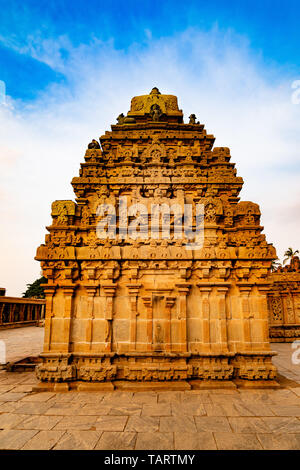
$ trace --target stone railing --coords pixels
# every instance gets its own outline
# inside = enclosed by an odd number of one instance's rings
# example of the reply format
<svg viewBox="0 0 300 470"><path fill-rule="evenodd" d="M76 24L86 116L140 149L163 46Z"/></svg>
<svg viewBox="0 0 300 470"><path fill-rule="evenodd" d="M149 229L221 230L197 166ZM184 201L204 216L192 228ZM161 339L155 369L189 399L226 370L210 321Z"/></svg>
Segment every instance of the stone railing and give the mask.
<svg viewBox="0 0 300 470"><path fill-rule="evenodd" d="M37 325L44 319L45 311L45 300L43 299L23 298L0 296L0 329L7 328L11 328L24 326Z"/></svg>

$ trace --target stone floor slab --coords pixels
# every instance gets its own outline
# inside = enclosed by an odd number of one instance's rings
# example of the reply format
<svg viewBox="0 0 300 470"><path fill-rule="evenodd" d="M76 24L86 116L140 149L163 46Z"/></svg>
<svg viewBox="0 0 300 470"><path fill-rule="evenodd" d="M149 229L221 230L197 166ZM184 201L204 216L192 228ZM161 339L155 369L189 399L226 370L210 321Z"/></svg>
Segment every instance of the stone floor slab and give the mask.
<svg viewBox="0 0 300 470"><path fill-rule="evenodd" d="M262 445L265 450L300 450L300 434L257 434L258 439Z"/></svg>
<svg viewBox="0 0 300 470"><path fill-rule="evenodd" d="M11 391L14 387L14 385L1 385L0 383L0 395L7 392Z"/></svg>
<svg viewBox="0 0 300 470"><path fill-rule="evenodd" d="M2 403L1 401L0 409L0 413L5 412L13 412L16 408L20 406L20 403L16 401L14 402L6 402Z"/></svg>
<svg viewBox="0 0 300 470"><path fill-rule="evenodd" d="M159 403L157 404L144 404L142 410L142 416L171 416L171 407L169 403Z"/></svg>
<svg viewBox="0 0 300 470"><path fill-rule="evenodd" d="M96 425L97 417L95 416L64 416L55 426L52 430L96 430Z"/></svg>
<svg viewBox="0 0 300 470"><path fill-rule="evenodd" d="M255 434L226 433L219 432L215 432L214 435L216 442L218 450L261 450L262 446L260 442L257 438Z"/></svg>
<svg viewBox="0 0 300 470"><path fill-rule="evenodd" d="M181 403L186 403L186 402L190 404L192 403L199 404L203 404L207 403L208 404L212 404L212 401L210 393L206 391L200 390L191 390L189 391L185 391L181 396Z"/></svg>
<svg viewBox="0 0 300 470"><path fill-rule="evenodd" d="M169 403L174 402L181 403L181 398L184 393L185 392L170 392L166 391L164 392L159 392L158 395L158 403Z"/></svg>
<svg viewBox="0 0 300 470"><path fill-rule="evenodd" d="M133 450L135 446L136 438L137 434L134 432L123 432L103 432L94 450Z"/></svg>
<svg viewBox="0 0 300 470"><path fill-rule="evenodd" d="M50 416L32 415L28 417L28 415L23 415L24 417L27 416L26 417L23 421L16 425L14 427L18 429L30 429L45 430L50 430L54 428L62 419L62 417L52 416ZM18 416L20 415L16 415L14 416Z"/></svg>
<svg viewBox="0 0 300 470"><path fill-rule="evenodd" d="M22 450L51 450L59 440L64 433L64 431L62 431L45 430L39 432L29 440L27 442L22 448Z"/></svg>
<svg viewBox="0 0 300 470"><path fill-rule="evenodd" d="M178 404L180 403L171 403L172 415L175 416L187 415L188 416L202 416L206 415L206 411L204 405L201 403L191 402L185 401L185 402Z"/></svg>
<svg viewBox="0 0 300 470"><path fill-rule="evenodd" d="M22 398L22 402L37 402L41 403L42 402L46 402L55 396L55 394L50 392L41 392L39 393L33 393Z"/></svg>
<svg viewBox="0 0 300 470"><path fill-rule="evenodd" d="M161 417L160 420L160 432L197 432L197 429L195 423L194 418L189 416L173 416L171 417Z"/></svg>
<svg viewBox="0 0 300 470"><path fill-rule="evenodd" d="M0 429L10 429L21 423L26 417L27 419L27 415L19 414L15 414L7 412L0 414Z"/></svg>
<svg viewBox="0 0 300 470"><path fill-rule="evenodd" d="M59 440L55 446L53 450L93 450L98 442L102 432L92 431L71 431L63 434L63 435Z"/></svg>
<svg viewBox="0 0 300 470"><path fill-rule="evenodd" d="M102 431L110 431L119 432L123 431L127 422L128 418L128 416L114 416L108 415L106 416L101 416L97 418L95 425L97 430Z"/></svg>
<svg viewBox="0 0 300 470"><path fill-rule="evenodd" d="M271 406L271 409L275 416L291 416L300 417L300 405L286 405L283 399L283 404L275 406Z"/></svg>
<svg viewBox="0 0 300 470"><path fill-rule="evenodd" d="M22 448L38 431L34 430L14 430L8 429L0 431L0 450L18 450Z"/></svg>
<svg viewBox="0 0 300 470"><path fill-rule="evenodd" d="M82 392L78 391L80 392L71 392L72 401L77 402L82 402L80 403L85 404L100 405L103 401L104 397L110 397L112 393L108 392L109 393L91 391L87 392ZM69 395L69 393L65 394L63 393L58 394L61 396L65 395Z"/></svg>
<svg viewBox="0 0 300 470"><path fill-rule="evenodd" d="M52 415L71 416L76 416L79 414L79 410L84 406L80 403L57 403L49 407L45 413L47 415Z"/></svg>
<svg viewBox="0 0 300 470"><path fill-rule="evenodd" d="M21 414L38 415L42 415L46 413L51 407L50 403L40 403L36 402L32 403L33 402L26 403L19 401L20 402L15 402L15 407L14 412L21 413Z"/></svg>
<svg viewBox="0 0 300 470"><path fill-rule="evenodd" d="M215 440L212 433L210 432L186 433L180 433L174 432L175 446L175 450L216 450L217 448Z"/></svg>
<svg viewBox="0 0 300 470"><path fill-rule="evenodd" d="M196 427L198 432L228 432L232 432L227 418L225 417L206 416L202 416L200 417L196 416L195 419Z"/></svg>
<svg viewBox="0 0 300 470"><path fill-rule="evenodd" d="M248 433L246 434L259 432L262 433L267 432L270 430L269 429L265 422L261 419L257 417L230 417L228 418L231 428L232 428L234 433Z"/></svg>
<svg viewBox="0 0 300 470"><path fill-rule="evenodd" d="M224 408L219 404L204 404L204 407L207 415L210 416L226 416L226 412Z"/></svg>
<svg viewBox="0 0 300 470"><path fill-rule="evenodd" d="M0 395L0 401L4 402L9 401L18 401L22 399L28 395L25 393L21 393L7 392Z"/></svg>
<svg viewBox="0 0 300 470"><path fill-rule="evenodd" d="M132 399L132 403L144 404L153 404L157 403L158 396L157 392L136 392L135 394L134 392Z"/></svg>
<svg viewBox="0 0 300 470"><path fill-rule="evenodd" d="M81 415L100 416L104 416L109 414L112 409L112 407L107 405L103 405L99 404L95 405L89 404L84 404L84 405L77 409L76 414ZM118 414L120 413L115 413Z"/></svg>
<svg viewBox="0 0 300 470"><path fill-rule="evenodd" d="M261 417L262 421L267 425L271 432L274 432L282 434L283 433L300 433L300 420L294 417Z"/></svg>
<svg viewBox="0 0 300 470"><path fill-rule="evenodd" d="M109 411L108 415L135 415L140 416L142 411L142 404L128 404L130 405L120 406L112 406Z"/></svg>
<svg viewBox="0 0 300 470"><path fill-rule="evenodd" d="M174 450L174 442L173 433L165 433L155 432L153 433L149 432L137 433L137 439L136 443L135 450Z"/></svg>
<svg viewBox="0 0 300 470"><path fill-rule="evenodd" d="M158 431L159 427L159 418L157 417L143 416L130 416L127 423L125 430L129 432L154 432Z"/></svg>

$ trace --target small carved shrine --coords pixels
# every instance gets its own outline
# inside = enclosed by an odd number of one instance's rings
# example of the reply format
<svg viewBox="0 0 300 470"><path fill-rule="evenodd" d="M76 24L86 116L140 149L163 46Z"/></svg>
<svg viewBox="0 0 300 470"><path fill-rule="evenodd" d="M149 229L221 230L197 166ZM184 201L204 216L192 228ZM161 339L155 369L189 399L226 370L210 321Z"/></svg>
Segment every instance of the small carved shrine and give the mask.
<svg viewBox="0 0 300 470"><path fill-rule="evenodd" d="M42 362L37 368L37 376L46 386L63 387L91 388L96 386L105 388L139 386L197 388L221 385L234 387L261 382L261 386L275 386L276 369L273 365L268 332L268 276L272 260L276 258L276 251L262 233L259 205L238 199L244 180L236 175L235 164L230 161L230 150L225 147L214 147L214 135L208 135L193 113L189 118L189 123L185 123L175 95L162 95L156 87L150 94L133 98L127 116L120 114L115 125L100 138L100 143L94 139L88 146L79 176L72 179L76 200L55 201L52 205L53 224L48 227L45 243L38 248L36 259L41 261L43 275L49 280L45 286L46 304L45 337ZM139 216L140 237L129 237L128 227L133 224L136 213L128 211L128 219L123 217L120 201L126 200L127 208L132 206L149 210L154 204L169 208L174 205L184 210L187 205L202 207L204 220L203 244L188 247L188 237L184 232L180 238L176 230L184 218L171 211L169 236L162 237L162 229L150 231L151 217ZM116 223L106 239L100 237L97 228L104 218L98 206L114 208L107 221ZM191 225L195 229L195 214Z"/></svg>

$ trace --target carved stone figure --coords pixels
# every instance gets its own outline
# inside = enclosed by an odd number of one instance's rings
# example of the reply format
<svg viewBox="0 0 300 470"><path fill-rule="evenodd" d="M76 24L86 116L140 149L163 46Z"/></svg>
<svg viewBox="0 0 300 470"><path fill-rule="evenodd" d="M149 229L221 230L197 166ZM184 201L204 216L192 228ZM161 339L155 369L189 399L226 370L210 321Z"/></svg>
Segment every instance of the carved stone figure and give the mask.
<svg viewBox="0 0 300 470"><path fill-rule="evenodd" d="M195 114L191 114L189 117L189 124L199 124L199 122L196 122L196 116Z"/></svg>
<svg viewBox="0 0 300 470"><path fill-rule="evenodd" d="M159 121L162 114L163 114L161 110L161 109L158 104L153 104L151 108L150 113L151 116L153 121Z"/></svg>
<svg viewBox="0 0 300 470"><path fill-rule="evenodd" d="M88 145L88 149L100 149L100 145L99 142L94 139L93 138L92 143L91 141Z"/></svg>

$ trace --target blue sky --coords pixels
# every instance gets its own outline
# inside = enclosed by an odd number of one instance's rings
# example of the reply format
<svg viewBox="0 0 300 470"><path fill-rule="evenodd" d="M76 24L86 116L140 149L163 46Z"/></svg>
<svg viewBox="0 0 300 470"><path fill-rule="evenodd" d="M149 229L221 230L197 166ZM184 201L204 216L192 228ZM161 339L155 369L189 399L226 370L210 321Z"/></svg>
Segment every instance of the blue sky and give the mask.
<svg viewBox="0 0 300 470"><path fill-rule="evenodd" d="M246 37L251 48L266 62L274 62L285 69L285 73L294 73L299 66L300 56L299 52L300 34L299 21L300 5L298 0L264 0L260 1L238 0L225 1L219 0L210 1L190 0L186 2L170 0L136 0L76 1L14 0L0 0L0 77L6 84L7 93L13 97L28 100L34 99L39 92L53 82L67 81L68 77L62 72L44 63L42 59L33 58L29 47L47 39L58 40L63 36L69 39L68 46L77 47L83 44L87 44L96 39L103 41L113 41L115 49L127 52L134 44L147 47L150 36L151 40L172 36L189 28L197 28L203 31L208 31L217 26L220 31L231 30ZM67 60L69 55L69 48L62 45L59 50L62 57Z"/></svg>
<svg viewBox="0 0 300 470"><path fill-rule="evenodd" d="M104 133L122 112L128 112L132 96L148 93L155 85L164 93L176 94L185 116L195 113L208 132L216 135L216 146L228 146L239 175L245 180L241 198L259 203L262 214L262 223L268 242L273 243L280 259L289 245L299 250L300 214L300 71L299 54L300 34L299 21L300 3L296 1L194 1L181 2L166 0L88 1L0 0L0 79L6 84L6 99L0 102L0 286L6 287L8 295L21 295L27 283L32 282L40 275L40 264L34 260L36 249L44 240L46 226L50 224L51 202L57 199L75 199L70 182L78 173L88 142Z"/></svg>

